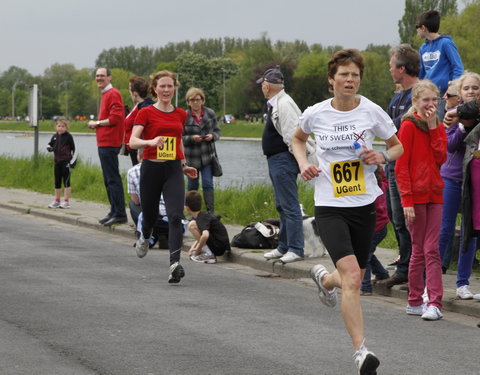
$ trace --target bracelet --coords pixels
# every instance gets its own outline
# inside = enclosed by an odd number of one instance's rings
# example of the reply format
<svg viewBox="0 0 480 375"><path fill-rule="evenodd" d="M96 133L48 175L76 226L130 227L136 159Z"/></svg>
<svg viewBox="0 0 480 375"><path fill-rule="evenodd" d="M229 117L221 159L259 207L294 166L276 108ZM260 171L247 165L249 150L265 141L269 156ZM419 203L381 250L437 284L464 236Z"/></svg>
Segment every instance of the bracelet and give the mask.
<svg viewBox="0 0 480 375"><path fill-rule="evenodd" d="M381 152L384 157L386 162L390 162L391 160L391 158L388 152L389 151L384 150L382 151Z"/></svg>
<svg viewBox="0 0 480 375"><path fill-rule="evenodd" d="M184 162L181 164L182 168L183 168L187 166L188 166L186 162Z"/></svg>

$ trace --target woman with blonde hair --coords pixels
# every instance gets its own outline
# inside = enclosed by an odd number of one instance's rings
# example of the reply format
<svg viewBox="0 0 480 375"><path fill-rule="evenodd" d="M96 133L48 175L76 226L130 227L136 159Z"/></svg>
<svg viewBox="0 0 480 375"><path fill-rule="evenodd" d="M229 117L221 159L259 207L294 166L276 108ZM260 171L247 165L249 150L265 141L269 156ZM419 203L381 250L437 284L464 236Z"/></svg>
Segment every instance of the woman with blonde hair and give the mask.
<svg viewBox="0 0 480 375"><path fill-rule="evenodd" d="M186 102L188 106L187 113L187 119L183 133L183 142L185 149L185 155L188 165L197 169L202 178L202 185L203 195L207 211L214 214L214 190L212 164L212 159L216 157L215 146L215 141L218 141L220 137L220 129L218 125L215 112L211 109L204 106L205 102L205 95L202 89L193 87L186 92ZM188 191L199 189L199 175L195 178L188 178Z"/></svg>
<svg viewBox="0 0 480 375"><path fill-rule="evenodd" d="M439 245L443 197L443 183L440 173L440 167L445 162L447 154L447 138L443 124L439 122L437 115L438 88L430 80L421 80L412 87L412 106L403 118L398 136L404 147L404 153L396 162L395 173L401 197L402 205L412 241L412 254L410 259L408 281L409 292L406 313L410 315L419 315L425 320L437 320L443 317L441 312L443 292L442 274ZM429 299L428 305L424 305L422 296L425 286L424 273L426 273L426 286Z"/></svg>

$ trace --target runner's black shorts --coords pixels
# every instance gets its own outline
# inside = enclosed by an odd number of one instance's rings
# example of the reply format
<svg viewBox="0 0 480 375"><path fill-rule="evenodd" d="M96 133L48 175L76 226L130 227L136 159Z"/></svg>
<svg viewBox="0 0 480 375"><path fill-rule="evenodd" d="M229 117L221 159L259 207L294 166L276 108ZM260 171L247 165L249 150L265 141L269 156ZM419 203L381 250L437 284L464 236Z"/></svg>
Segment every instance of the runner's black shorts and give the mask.
<svg viewBox="0 0 480 375"><path fill-rule="evenodd" d="M376 214L375 203L358 207L341 207L315 206L315 219L318 231L323 242L335 266L337 261L349 255L355 255L361 269L365 269L368 262L368 257L374 232L376 220Z"/></svg>

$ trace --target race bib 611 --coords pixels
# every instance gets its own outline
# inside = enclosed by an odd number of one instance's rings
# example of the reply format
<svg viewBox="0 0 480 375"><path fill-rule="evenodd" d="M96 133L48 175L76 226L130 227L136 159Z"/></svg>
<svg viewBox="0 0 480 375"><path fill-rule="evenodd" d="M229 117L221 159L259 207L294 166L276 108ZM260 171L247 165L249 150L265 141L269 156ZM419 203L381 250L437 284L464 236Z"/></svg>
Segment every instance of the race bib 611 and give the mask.
<svg viewBox="0 0 480 375"><path fill-rule="evenodd" d="M164 142L162 146L161 147L157 147L157 159L168 160L175 160L176 158L176 137L162 137L164 138Z"/></svg>
<svg viewBox="0 0 480 375"><path fill-rule="evenodd" d="M347 161L331 163L330 166L330 173L331 173L334 196L339 197L362 194L366 193L363 164L358 160L351 161Z"/></svg>

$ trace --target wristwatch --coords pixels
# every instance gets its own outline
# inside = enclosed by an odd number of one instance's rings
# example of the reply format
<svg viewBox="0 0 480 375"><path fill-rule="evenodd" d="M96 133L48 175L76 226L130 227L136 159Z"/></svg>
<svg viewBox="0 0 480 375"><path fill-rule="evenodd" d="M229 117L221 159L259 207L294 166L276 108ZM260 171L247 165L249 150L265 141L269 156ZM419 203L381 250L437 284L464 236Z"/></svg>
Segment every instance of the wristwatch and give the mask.
<svg viewBox="0 0 480 375"><path fill-rule="evenodd" d="M183 169L185 167L188 165L186 164L188 163L184 162L181 164Z"/></svg>
<svg viewBox="0 0 480 375"><path fill-rule="evenodd" d="M100 123L99 119L98 121L97 119L96 124L97 126L101 126Z"/></svg>
<svg viewBox="0 0 480 375"><path fill-rule="evenodd" d="M382 151L381 152L384 157L386 162L388 162L392 159L391 158L389 154L388 151L384 150Z"/></svg>

